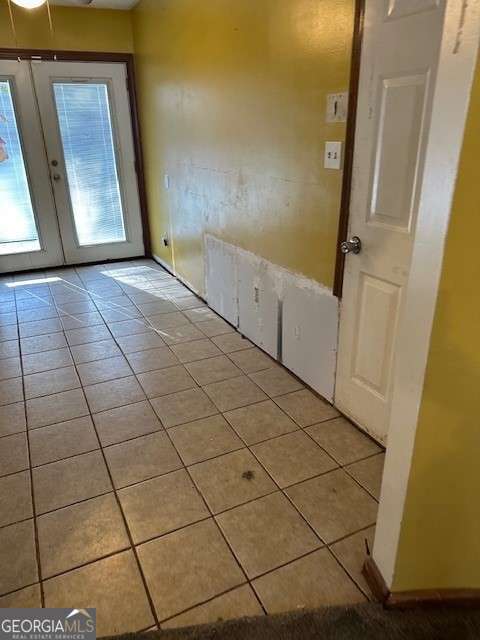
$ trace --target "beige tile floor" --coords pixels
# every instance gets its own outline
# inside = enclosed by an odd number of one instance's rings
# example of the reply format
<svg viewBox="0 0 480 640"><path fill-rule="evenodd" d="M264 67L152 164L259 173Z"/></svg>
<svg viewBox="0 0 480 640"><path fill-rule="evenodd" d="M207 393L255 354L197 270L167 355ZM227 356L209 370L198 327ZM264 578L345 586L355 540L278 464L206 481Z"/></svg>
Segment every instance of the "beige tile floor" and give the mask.
<svg viewBox="0 0 480 640"><path fill-rule="evenodd" d="M98 607L99 635L191 624L246 615L260 615L304 607L361 601L370 596L360 572L366 541L372 542L384 456L381 449L283 368L241 336L181 284L152 261L144 260L4 277L0 282L0 606Z"/></svg>

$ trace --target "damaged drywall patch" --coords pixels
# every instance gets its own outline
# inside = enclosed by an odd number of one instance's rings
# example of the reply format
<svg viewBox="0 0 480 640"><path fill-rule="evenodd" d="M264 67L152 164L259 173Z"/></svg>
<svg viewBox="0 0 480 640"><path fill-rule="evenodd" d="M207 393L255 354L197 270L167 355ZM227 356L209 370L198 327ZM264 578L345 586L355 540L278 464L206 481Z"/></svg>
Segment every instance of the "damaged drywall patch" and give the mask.
<svg viewBox="0 0 480 640"><path fill-rule="evenodd" d="M338 300L330 289L312 280L274 264L250 252L207 234L205 240L207 302L219 313L233 324L248 338L278 360L327 399L333 400L338 330Z"/></svg>
<svg viewBox="0 0 480 640"><path fill-rule="evenodd" d="M211 236L205 236L205 283L206 299L212 308L234 326L238 326L238 282L236 253L231 246Z"/></svg>

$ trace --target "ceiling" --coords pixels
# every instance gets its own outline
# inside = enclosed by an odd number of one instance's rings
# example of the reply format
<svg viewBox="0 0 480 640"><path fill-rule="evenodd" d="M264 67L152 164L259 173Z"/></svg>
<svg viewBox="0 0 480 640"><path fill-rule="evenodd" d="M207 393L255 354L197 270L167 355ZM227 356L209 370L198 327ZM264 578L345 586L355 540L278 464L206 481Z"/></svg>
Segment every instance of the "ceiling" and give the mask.
<svg viewBox="0 0 480 640"><path fill-rule="evenodd" d="M93 2L87 6L94 8L107 8L114 9L127 10L131 8L136 4L137 4L138 0L93 0ZM51 0L51 3L56 5L71 6L82 6L82 4L87 4L79 0Z"/></svg>

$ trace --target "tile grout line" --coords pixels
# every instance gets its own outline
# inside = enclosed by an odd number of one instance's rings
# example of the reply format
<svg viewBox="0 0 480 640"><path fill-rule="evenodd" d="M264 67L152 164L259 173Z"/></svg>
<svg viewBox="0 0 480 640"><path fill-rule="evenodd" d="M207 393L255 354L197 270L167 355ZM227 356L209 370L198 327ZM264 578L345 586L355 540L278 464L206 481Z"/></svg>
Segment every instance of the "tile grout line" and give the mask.
<svg viewBox="0 0 480 640"><path fill-rule="evenodd" d="M238 567L245 577L246 581L251 586L249 578L244 569L237 556L217 522L205 498L199 489L189 471L188 467L184 464L183 460L172 439L167 428L159 418L160 422L164 428L165 432L172 447L177 454L182 465L183 470L186 472L191 483L207 510L210 516L207 520L211 518L217 530L227 546ZM254 590L252 590L258 602L264 613L267 613L263 604ZM147 395L147 400L153 412L158 416L152 403L150 398ZM202 389L195 379L195 388ZM220 415L221 413L215 403L210 399ZM138 379L135 373L135 377L143 390L143 388ZM199 606L204 603L198 603L194 606ZM169 347L171 352L175 355L174 351ZM187 373L189 373L185 366L183 365ZM207 339L211 341L210 337L206 336ZM241 585L236 585L236 588ZM168 533L164 534L168 536ZM179 616L179 613L175 614Z"/></svg>
<svg viewBox="0 0 480 640"><path fill-rule="evenodd" d="M170 348L176 344L186 344L186 343L201 339L207 339L211 342L216 346L212 339L212 337L216 337L214 336L205 336L205 338L195 338L191 340L187 340L183 342L168 344L168 343L164 346L171 349L169 350L173 353L175 352ZM233 428L234 432L236 432L240 439L243 443L245 448L249 450L262 467L264 469L263 465L258 459L255 455L253 451L251 451L250 447L260 443L254 443L251 445L246 444L242 437L238 434L233 426L227 420L227 422L231 428ZM200 496L203 502L205 502L207 509L211 514L212 515L207 518L204 519L208 519L211 517L216 522L216 517L210 510L203 496L194 482L193 481L193 485ZM113 340L118 347L120 345L119 344L116 339L116 335L114 337L110 328L109 324L113 324L110 322L105 320L102 316L104 324L107 328L110 334L112 334L113 338ZM342 468L343 470L343 466L341 465L329 454L316 442L310 437L315 444L315 445L321 449L339 465L336 469ZM293 423L298 427L295 431L289 432L292 433L296 433L301 430L301 431L305 431L306 427L305 428L300 425L294 420L293 419ZM257 383L253 380L247 372L242 370L239 376L239 378L242 374L251 380L255 385L261 389ZM173 441L171 439L169 433L169 429L164 427L164 425L162 425L163 429L167 434L172 445L177 453L178 453ZM179 364L183 366L189 374L188 370L185 365L190 363L191 362L199 361L201 360L210 359L208 358L201 358L199 359L194 361L186 362L180 362ZM233 551L228 543L228 542L225 538L225 541L228 546L232 552L233 555L240 567L243 572L243 568L241 564L236 557L235 553ZM226 356L231 362L230 354L232 353L237 353L236 351L234 352L227 353L222 350L222 353L211 357L219 357L217 356L222 355ZM187 473L192 481L192 479L188 471L188 469L180 455L180 459L182 463L183 467L183 469L188 472ZM147 481L160 476L154 476L154 477L140 481L138 483L134 483L131 485L127 485L130 486L135 486L136 484L140 484ZM101 442L97 432L96 430L96 426L94 424L95 431L97 435L97 439L99 440L100 448L102 451L102 455L104 447ZM218 455L208 459L209 460L227 455L233 452L226 452L228 453L220 454ZM151 403L152 398L147 397L146 400L152 408L153 412L154 410L155 415L157 415ZM129 354L124 353L121 347L120 346L120 351L123 355L123 356L128 362L128 356ZM133 375L138 384L140 384L138 378L139 373L133 372ZM276 405L275 398L266 394L268 400L273 401ZM113 483L112 477L111 479L110 477L112 484L113 488L113 492L116 494L117 490L117 489ZM202 389L202 387L195 379L196 386L191 388L198 388ZM78 374L77 363L74 361L73 365L78 376ZM224 412L219 411L217 406L218 413L215 415L222 415L225 420ZM264 442L279 437L281 437L281 435L279 436L274 436L273 438L269 438L260 442ZM245 503L241 503L243 504L247 504L248 502L252 502L259 499L259 498L255 498ZM378 453L374 454L363 459L366 459L370 457L373 457L382 452L376 452ZM294 483L294 484L298 484L305 481L309 480L311 478L306 478L298 483ZM355 534L357 532L353 532L346 535L345 538ZM226 510L227 511L233 509L237 508L239 506L243 506L241 505L236 505L230 509ZM84 386L81 380L80 378L80 381L81 387L83 393L84 387ZM104 456L104 461L107 467L108 472L109 472L109 468L105 458ZM361 487L364 489L366 488L353 478L357 483ZM70 353L71 353L71 346L73 345L68 344L68 348ZM251 585L251 580L247 577L247 583ZM131 541L132 549L136 548L135 547L134 543L133 545L133 540ZM211 597L212 600L222 594L216 594L218 595ZM186 309L181 309L180 307L176 307L178 308L180 313ZM217 528L219 529L221 534L223 535L223 533L217 523ZM282 408L277 405L276 406L283 412L281 413L285 413ZM91 411L90 412L90 416L92 420L93 424L94 423L93 418ZM268 572L266 573L270 573L271 571L275 571L275 570L280 567L275 567L275 568ZM279 488L279 491L283 493L285 496L285 494L282 488ZM90 564L99 560L100 559L96 559L87 564ZM196 326L197 326L195 322L190 322L191 325ZM254 404L260 404L258 403L263 402L266 400L262 400L257 403L251 403ZM128 441L132 440L137 439L137 437L126 440ZM162 535L168 535L169 533L173 533L173 531L171 531ZM134 301L130 299L132 303L138 307ZM275 480L272 478L273 481L276 486L278 486ZM273 368L271 367L264 367L266 368L261 370L266 370L269 368ZM42 428L46 426L51 426L49 425L41 425L43 426L38 428ZM176 613L174 617L175 617L181 614L180 613ZM355 460L357 461L351 462L353 463L348 463L349 465L359 461ZM141 543L138 545L146 543L148 541L144 541ZM326 544L324 548L328 548L330 546ZM202 461L197 464L200 464L201 462L205 462L208 460L202 460ZM155 539L159 537L158 535L151 539ZM232 361L235 366L239 366L233 361ZM311 552L308 553L312 553L319 549L316 549ZM114 555L119 552L118 551L111 554ZM254 589L254 592L257 598L259 597L257 595ZM120 379L124 376L121 376L118 378L113 379ZM287 392L287 394L280 394L283 395L287 395L291 392ZM191 608L195 608L198 604L191 607ZM267 474L271 477L268 471L266 470ZM142 351L138 351L136 352L131 352L134 353L138 353ZM114 443L113 446L116 444L122 444L120 443ZM178 530L183 528L185 527L180 527L179 529L175 529ZM170 367L168 367L160 369L167 369ZM238 587L233 587L231 590L232 590ZM180 425L174 425L175 427L178 426L182 426ZM342 569L346 571L341 564L342 568ZM332 418L328 420L332 420L336 418ZM347 575L353 580L349 574ZM139 309L140 313L142 313L143 312ZM278 364L274 362L273 362L272 364ZM296 561L295 560L295 559L291 561L292 562ZM166 395L172 395L170 394L163 394ZM180 423L183 424L189 424L187 423ZM75 456L68 456L71 457L77 457ZM120 509L121 509L121 505L119 504ZM155 331L155 327L151 327L154 329ZM177 327L173 327L174 330ZM66 330L64 328L64 334ZM103 358L99 359L103 361ZM26 401L24 398L24 402L26 403ZM88 401L87 399L88 407L89 405ZM161 429L157 431L161 432ZM289 487L291 486L295 486L293 485L289 485ZM277 491L275 491L271 493L275 493ZM118 498L116 495L116 497L118 502ZM314 530L315 535L318 536L317 535ZM172 303L175 304L174 300ZM133 403L127 403L130 404L135 404ZM121 405L124 406L129 406L127 405ZM191 422L196 422L194 421L188 421ZM324 475L323 473L322 474L318 474L320 475ZM314 477L318 477L318 475L317 476L312 476ZM128 297L129 297L127 293L126 295ZM100 311L100 315L103 315L101 313ZM104 382L109 382L108 380ZM295 509L297 508L293 505ZM231 333L235 333L233 332L228 332ZM117 336L120 337L124 337L122 336ZM137 436L140 437L144 437L142 436ZM81 454L76 454L79 455L83 455ZM324 472L324 473L328 473L329 472ZM160 474L163 475L167 475L165 474ZM130 335L134 335L136 334L132 334ZM156 371L158 370L154 370L152 371ZM252 373L256 373L258 372L254 372ZM50 395L52 394L48 394L46 395ZM42 396L40 397L44 397L46 396ZM157 397L161 397L163 396L159 396ZM252 405L248 405L246 406L250 406ZM160 420L160 424L162 424L161 422ZM126 441L122 441L122 443L124 442ZM84 452L82 453L86 453L88 452ZM45 464L49 464L51 463L47 463ZM167 472L167 474L169 473L171 472ZM32 485L32 489L33 491L33 487ZM70 506L72 505L68 505L66 506ZM148 594L148 590L147 588L147 592ZM68 570L70 571L73 569ZM307 435L309 435L308 432ZM67 572L64 573L68 573L68 571ZM189 609L186 610L190 610L190 608ZM203 306L205 305L200 305ZM224 334L219 334L222 335ZM253 344L252 347L253 349ZM174 365L177 366L179 365ZM146 373L148 372L143 372ZM323 422L325 421L320 421ZM266 494L269 495L271 494ZM218 515L220 514L215 514ZM190 523L193 524L195 523ZM334 541L337 542L339 541ZM330 543L333 544L335 543ZM298 559L300 558L295 558Z"/></svg>
<svg viewBox="0 0 480 640"><path fill-rule="evenodd" d="M93 419L90 404L84 390L80 377L79 378L83 395L90 413L90 417L100 448L101 455L112 487L114 497L122 519L129 542L131 550L134 556L139 573L145 592L153 619L158 628L159 623L152 597L148 588L146 580L133 540L129 525L121 504L105 454L101 442L95 423ZM69 344L68 347L73 360L73 355ZM76 364L74 363L75 370L78 377L78 372ZM115 553L111 555L117 555Z"/></svg>
<svg viewBox="0 0 480 640"><path fill-rule="evenodd" d="M23 368L22 349L18 324L17 323L18 343L19 356L22 375L22 389L26 431L25 435L27 446L29 465L29 472L32 512L35 543L35 549L37 568L37 573L40 595L41 607L45 607L45 598L43 586L39 536L37 517L32 462L32 458L30 438L28 427L27 402L25 395L25 384L23 372ZM17 311L17 301L15 296L15 303Z"/></svg>
<svg viewBox="0 0 480 640"><path fill-rule="evenodd" d="M327 543L309 522L302 512L295 504L288 494L279 486L275 479L270 473L266 467L252 450L247 446L248 449L257 461L257 462L264 470L278 488L282 495L285 497L313 534L322 544L329 551L330 555L334 557L334 555L330 550ZM335 561L340 565L342 571L348 579L353 580L349 574L335 557ZM319 550L319 547L304 555L309 555L309 554ZM292 562L299 559L304 556L300 556L291 561ZM254 586L252 583L252 588L256 591ZM324 475L330 472L325 472L325 474L319 474ZM275 570L281 567L276 567Z"/></svg>

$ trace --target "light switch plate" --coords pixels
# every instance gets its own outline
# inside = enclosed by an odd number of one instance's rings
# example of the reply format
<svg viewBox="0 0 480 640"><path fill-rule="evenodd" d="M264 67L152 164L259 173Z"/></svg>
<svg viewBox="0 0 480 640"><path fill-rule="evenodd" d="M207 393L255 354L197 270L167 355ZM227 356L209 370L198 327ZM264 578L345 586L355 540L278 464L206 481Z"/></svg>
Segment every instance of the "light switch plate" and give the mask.
<svg viewBox="0 0 480 640"><path fill-rule="evenodd" d="M342 142L338 141L327 141L325 144L325 152L324 167L327 169L334 169L338 170L341 169L342 161Z"/></svg>
<svg viewBox="0 0 480 640"><path fill-rule="evenodd" d="M327 123L340 122L346 122L348 110L348 92L341 92L343 93L329 94L327 96L326 121Z"/></svg>

